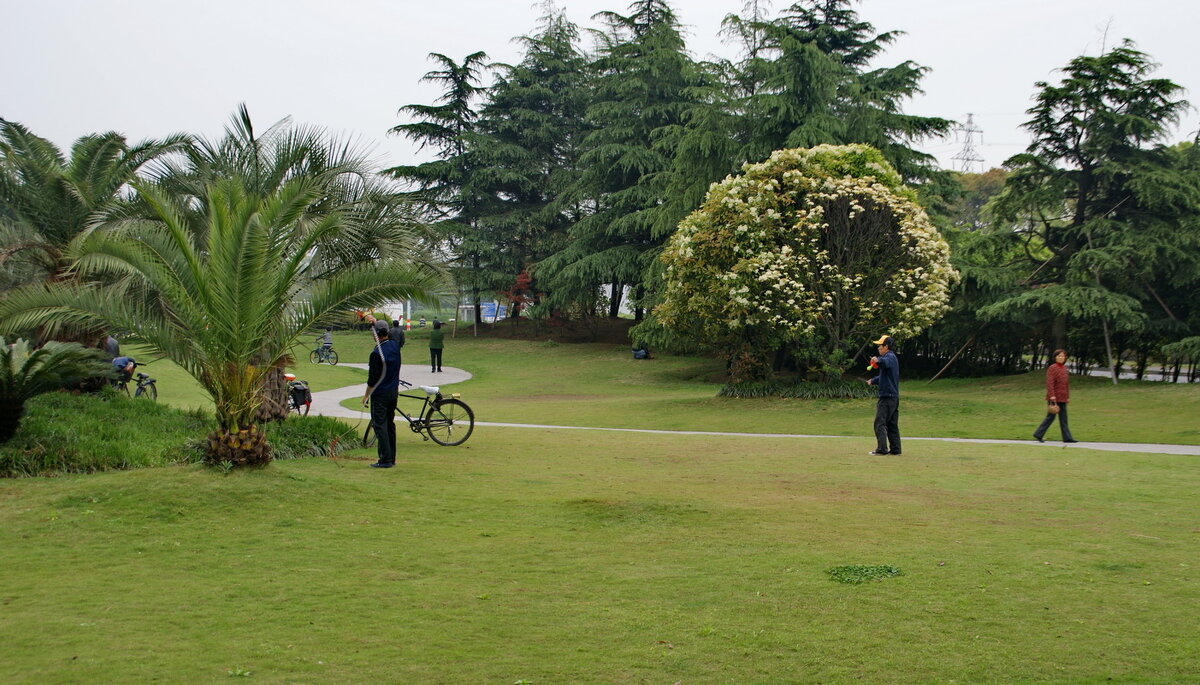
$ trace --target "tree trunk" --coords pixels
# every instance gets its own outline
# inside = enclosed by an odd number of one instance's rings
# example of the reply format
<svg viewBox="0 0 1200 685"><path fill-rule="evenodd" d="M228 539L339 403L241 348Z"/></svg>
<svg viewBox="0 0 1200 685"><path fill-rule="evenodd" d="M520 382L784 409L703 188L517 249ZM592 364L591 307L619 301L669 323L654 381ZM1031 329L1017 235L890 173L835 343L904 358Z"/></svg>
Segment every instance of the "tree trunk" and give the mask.
<svg viewBox="0 0 1200 685"><path fill-rule="evenodd" d="M284 376L284 369L280 367L274 367L265 372L259 408L256 418L261 424L272 421L283 421L288 417L290 409L288 398L287 382Z"/></svg>
<svg viewBox="0 0 1200 685"><path fill-rule="evenodd" d="M609 313L608 314L609 318L618 318L620 307L623 295L623 289L620 283L615 282L611 284L610 295Z"/></svg>
<svg viewBox="0 0 1200 685"><path fill-rule="evenodd" d="M6 402L0 411L0 444L5 443L13 437L18 429L24 412L25 406L23 402Z"/></svg>
<svg viewBox="0 0 1200 685"><path fill-rule="evenodd" d="M234 431L224 428L218 428L209 434L205 450L205 464L216 465L228 462L235 467L264 466L271 461L271 449L264 432L256 425L252 424L248 427Z"/></svg>
<svg viewBox="0 0 1200 685"><path fill-rule="evenodd" d="M1060 315L1053 318L1051 335L1053 347L1059 349L1066 349L1066 339L1067 335L1066 324L1066 317Z"/></svg>

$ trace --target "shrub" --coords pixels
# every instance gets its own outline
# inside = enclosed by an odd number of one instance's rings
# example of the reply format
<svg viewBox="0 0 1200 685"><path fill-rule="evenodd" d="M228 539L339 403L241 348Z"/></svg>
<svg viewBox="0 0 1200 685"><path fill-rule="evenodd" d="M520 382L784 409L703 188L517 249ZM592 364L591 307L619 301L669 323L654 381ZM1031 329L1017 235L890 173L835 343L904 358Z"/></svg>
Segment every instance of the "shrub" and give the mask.
<svg viewBox="0 0 1200 685"><path fill-rule="evenodd" d="M129 399L106 388L101 394L49 393L30 399L23 423L11 441L0 447L0 477L28 476L134 468L199 461L201 454L196 438L212 427L212 417L197 410L185 412L142 399Z"/></svg>
<svg viewBox="0 0 1200 685"><path fill-rule="evenodd" d="M347 450L362 447L361 432L334 418L322 416L297 416L293 415L286 420L270 425L267 430L267 438L271 445L274 459L290 459L317 456L335 456Z"/></svg>
<svg viewBox="0 0 1200 685"><path fill-rule="evenodd" d="M77 343L49 342L40 348L33 347L27 340L19 339L10 345L4 338L0 336L0 444L9 440L18 429L25 411L26 402L32 397L73 385L87 379L108 374L112 368L102 359L99 350L85 348Z"/></svg>
<svg viewBox="0 0 1200 685"><path fill-rule="evenodd" d="M130 399L106 388L99 394L49 393L30 399L23 424L11 441L0 447L0 477L39 476L161 466L201 462L205 434L213 428L214 418L203 410L185 411L142 399ZM285 459L312 456L330 456L361 446L361 438L354 429L333 418L316 416L294 417L273 424L266 430L275 458Z"/></svg>
<svg viewBox="0 0 1200 685"><path fill-rule="evenodd" d="M658 324L685 338L691 337L721 351L736 383L768 377L777 350L790 354L799 372L817 371L832 380L840 375L857 349L882 331L905 340L938 320L947 307L950 285L958 278L949 261L949 246L879 151L864 145L824 146L776 151L766 162L745 165L743 173L712 185L702 206L683 220L662 251L664 282L661 304L652 311ZM634 335L651 335L651 325Z"/></svg>

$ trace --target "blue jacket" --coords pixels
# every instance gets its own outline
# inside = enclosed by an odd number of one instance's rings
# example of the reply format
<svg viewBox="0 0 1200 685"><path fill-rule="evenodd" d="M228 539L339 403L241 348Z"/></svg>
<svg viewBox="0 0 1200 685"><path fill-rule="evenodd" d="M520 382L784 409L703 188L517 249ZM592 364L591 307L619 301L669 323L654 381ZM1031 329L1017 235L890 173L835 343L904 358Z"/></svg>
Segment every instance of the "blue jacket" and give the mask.
<svg viewBox="0 0 1200 685"><path fill-rule="evenodd" d="M401 361L400 348L393 339L380 342L378 350L373 348L369 357L368 379L367 383L370 388L379 382L378 386L372 391L371 395L395 394L398 390ZM382 361L378 351L382 351ZM386 371L382 366L386 362ZM382 373L382 382L379 381Z"/></svg>
<svg viewBox="0 0 1200 685"><path fill-rule="evenodd" d="M899 361L893 351L890 350L882 356L878 357L879 374L868 382L878 386L878 397L899 397Z"/></svg>

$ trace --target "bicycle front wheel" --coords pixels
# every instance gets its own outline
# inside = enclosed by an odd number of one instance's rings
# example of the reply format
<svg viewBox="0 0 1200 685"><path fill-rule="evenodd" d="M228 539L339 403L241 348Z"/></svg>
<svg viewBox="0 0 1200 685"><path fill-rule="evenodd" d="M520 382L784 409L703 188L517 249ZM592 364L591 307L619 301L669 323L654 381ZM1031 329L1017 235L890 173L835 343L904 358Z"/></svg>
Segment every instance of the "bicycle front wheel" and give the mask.
<svg viewBox="0 0 1200 685"><path fill-rule="evenodd" d="M139 386L135 392L134 398L146 398L152 401L157 401L157 390L155 384L149 384L144 386Z"/></svg>
<svg viewBox="0 0 1200 685"><path fill-rule="evenodd" d="M337 352L332 349L330 349L327 354L326 361L331 365L336 365L338 362L338 356Z"/></svg>
<svg viewBox="0 0 1200 685"><path fill-rule="evenodd" d="M447 399L432 404L424 417L424 428L429 437L438 444L445 446L458 446L467 440L473 432L474 420L473 412L468 405L458 399Z"/></svg>
<svg viewBox="0 0 1200 685"><path fill-rule="evenodd" d="M309 359L310 363L317 364L321 363L321 358L319 352L316 350L312 350L309 355Z"/></svg>

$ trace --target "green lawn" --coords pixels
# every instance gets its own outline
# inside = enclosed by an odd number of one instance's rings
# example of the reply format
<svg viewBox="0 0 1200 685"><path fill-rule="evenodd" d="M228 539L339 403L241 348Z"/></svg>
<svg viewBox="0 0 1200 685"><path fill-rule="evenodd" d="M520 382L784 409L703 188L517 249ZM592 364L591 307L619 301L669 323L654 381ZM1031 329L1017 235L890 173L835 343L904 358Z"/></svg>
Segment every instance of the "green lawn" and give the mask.
<svg viewBox="0 0 1200 685"><path fill-rule="evenodd" d="M0 682L224 682L232 668L249 671L254 682L566 683L571 682L968 682L1061 681L1181 682L1200 674L1195 608L1200 592L1194 494L1200 489L1200 462L1191 457L928 443L916 458L868 458L856 440L746 439L494 428L479 431L467 446L451 449L405 438L398 467L384 473L366 467L367 460L298 460L228 477L192 466L0 483L0 546L6 553L0 584ZM859 586L835 583L825 571L845 563L898 566L905 575Z"/></svg>
<svg viewBox="0 0 1200 685"><path fill-rule="evenodd" d="M772 398L749 400L716 397L720 365L712 360L690 357L664 357L646 361L632 360L628 347L607 345L565 345L471 338L461 334L447 341L444 364L472 371L474 379L454 387L473 407L480 421L611 427L870 436L874 412L873 399L816 401ZM1014 439L1027 439L1044 416L1044 374L1039 372L1015 376L976 379L902 380L901 428L903 435ZM1073 377L1070 410L1074 437L1085 441L1200 444L1200 392L1200 385L1124 381L1115 387L1106 379ZM367 334L339 336L339 349L347 350L342 359L365 361L370 348ZM404 351L405 367L427 361L424 338L412 333ZM1052 441L1060 437L1055 426L1046 436ZM345 406L359 408L350 399Z"/></svg>
<svg viewBox="0 0 1200 685"><path fill-rule="evenodd" d="M241 674L250 682L574 683L985 682L1193 682L1200 674L1195 608L1200 598L1200 539L1195 510L1200 464L1196 457L1052 449L1039 446L911 442L902 458L867 457L871 403L718 400L710 361L671 358L635 363L623 348L463 339L449 340L445 362L477 374L460 388L484 421L848 434L856 437L820 440L643 434L483 427L461 448L443 448L402 433L398 468L376 471L366 450L347 458L282 461L260 471L224 475L192 465L0 482L0 682L225 682ZM902 426L908 434L1021 437L1038 417L1040 379L1031 377L906 384ZM1195 416L1198 388L1074 381L1073 424L1084 439L1162 441L1161 415ZM859 585L838 584L826 572L835 566L897 566L904 575ZM302 378L328 374L328 383L362 382L362 371L305 366ZM366 336L343 335L337 344L347 362L366 357ZM425 351L414 335L405 356Z"/></svg>

